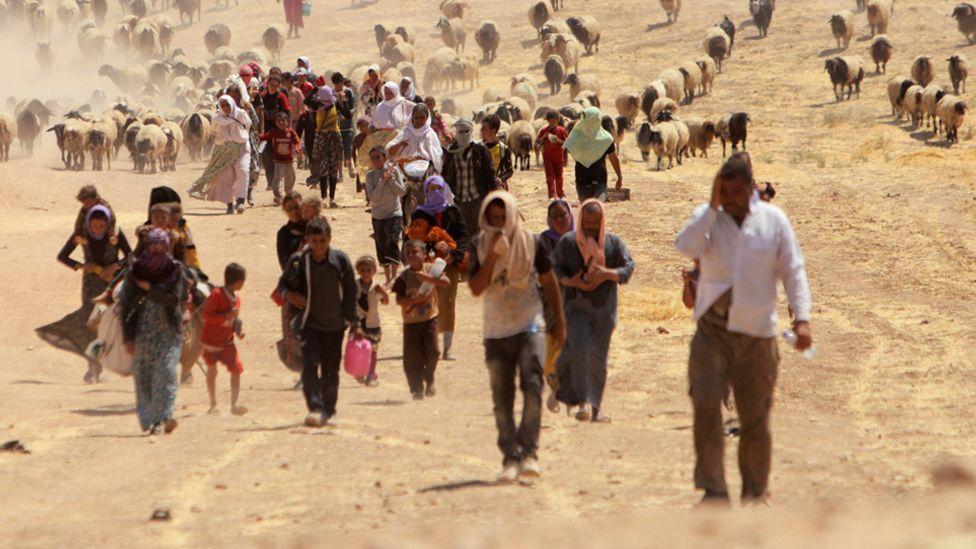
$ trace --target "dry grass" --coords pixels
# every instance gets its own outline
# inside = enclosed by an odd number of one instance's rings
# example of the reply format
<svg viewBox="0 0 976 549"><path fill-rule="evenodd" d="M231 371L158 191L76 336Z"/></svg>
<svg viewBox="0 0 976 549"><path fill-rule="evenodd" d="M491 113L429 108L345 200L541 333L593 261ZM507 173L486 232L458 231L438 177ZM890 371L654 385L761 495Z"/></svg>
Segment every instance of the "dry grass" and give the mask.
<svg viewBox="0 0 976 549"><path fill-rule="evenodd" d="M691 315L681 301L681 288L677 286L669 289L650 287L641 288L633 291L626 290L625 298L620 299L619 310L620 319L630 322L646 323L680 319L686 319Z"/></svg>

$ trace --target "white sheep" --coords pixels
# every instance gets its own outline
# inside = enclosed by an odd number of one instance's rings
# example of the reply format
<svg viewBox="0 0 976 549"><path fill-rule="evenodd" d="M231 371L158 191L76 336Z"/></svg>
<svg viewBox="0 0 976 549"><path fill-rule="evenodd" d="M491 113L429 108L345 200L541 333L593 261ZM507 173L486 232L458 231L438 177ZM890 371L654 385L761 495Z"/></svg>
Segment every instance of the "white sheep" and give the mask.
<svg viewBox="0 0 976 549"><path fill-rule="evenodd" d="M457 54L451 49L446 47L442 47L437 50L429 57L424 70L424 79L423 83L424 89L429 91L440 87L445 83L444 72L447 67L454 59Z"/></svg>
<svg viewBox="0 0 976 549"><path fill-rule="evenodd" d="M938 133L937 115L938 115L937 109L938 103L946 94L943 88L936 84L932 83L925 87L922 92L921 105L922 122L925 123L925 117L927 116L932 125L933 133Z"/></svg>
<svg viewBox="0 0 976 549"><path fill-rule="evenodd" d="M867 17L871 32L872 37L878 34L886 34L888 28L893 8L893 0L869 0L867 3Z"/></svg>
<svg viewBox="0 0 976 549"><path fill-rule="evenodd" d="M524 82L520 82L511 87L511 96L524 100L528 105L531 112L534 112L538 104L538 94L534 83Z"/></svg>
<svg viewBox="0 0 976 549"><path fill-rule="evenodd" d="M196 161L201 158L204 145L211 134L211 129L210 120L198 112L189 114L182 122L181 128L191 161Z"/></svg>
<svg viewBox="0 0 976 549"><path fill-rule="evenodd" d="M955 53L947 59L950 78L954 91L957 95L961 92L965 93L965 82L968 77L968 62L966 57L960 53Z"/></svg>
<svg viewBox="0 0 976 549"><path fill-rule="evenodd" d="M80 171L84 169L86 148L88 139L86 139L91 129L91 125L88 121L70 118L64 121L63 140L66 159L66 169Z"/></svg>
<svg viewBox="0 0 976 549"><path fill-rule="evenodd" d="M708 158L708 151L716 136L716 124L710 120L698 118L685 118L682 120L686 123L689 130L689 139L688 150L692 157L700 153L703 158Z"/></svg>
<svg viewBox="0 0 976 549"><path fill-rule="evenodd" d="M565 68L573 67L574 73L579 71L580 46L578 41L574 37L563 35L551 35L542 44L541 60L543 61L553 54L558 55L562 58Z"/></svg>
<svg viewBox="0 0 976 549"><path fill-rule="evenodd" d="M694 61L687 61L676 67L683 77L683 84L684 96L688 103L692 102L697 91L701 83L702 77L702 71L700 66Z"/></svg>
<svg viewBox="0 0 976 549"><path fill-rule="evenodd" d="M939 102L937 112L942 125L945 131L946 140L951 144L958 143L958 128L961 127L965 120L965 116L968 109L966 102L959 97L954 95L945 95Z"/></svg>
<svg viewBox="0 0 976 549"><path fill-rule="evenodd" d="M677 102L681 100L684 94L685 78L681 71L675 68L663 70L658 79L664 83L667 96Z"/></svg>
<svg viewBox="0 0 976 549"><path fill-rule="evenodd" d="M615 100L615 106L619 115L625 117L632 123L636 120L637 116L640 111L640 95L636 93L622 93L617 96Z"/></svg>
<svg viewBox="0 0 976 549"><path fill-rule="evenodd" d="M889 80L887 86L887 90L892 110L891 114L896 117L900 121L905 113L904 104L904 98L908 88L916 84L915 80L903 75L898 75Z"/></svg>
<svg viewBox="0 0 976 549"><path fill-rule="evenodd" d="M479 62L477 58L474 54L464 54L451 61L445 69L445 76L449 79L452 91L456 88L457 81L461 81L462 85L466 82L470 82L470 89L474 89L479 80Z"/></svg>
<svg viewBox="0 0 976 549"><path fill-rule="evenodd" d="M696 61L697 64L702 73L700 85L701 87L699 95L703 95L711 92L716 74L716 65L714 60L710 57L704 56Z"/></svg>
<svg viewBox="0 0 976 549"><path fill-rule="evenodd" d="M643 159L647 161L649 157L649 152L653 151L657 157L657 171L663 171L662 160L666 155L669 160L668 169L673 167L678 145L679 137L677 128L672 123L665 123L652 125L648 122L643 122L639 128L637 137L638 145L641 151Z"/></svg>
<svg viewBox="0 0 976 549"><path fill-rule="evenodd" d="M588 16L571 17L566 20L572 34L585 48L586 54L592 54L594 49L599 53L599 46L601 35L601 28L595 17Z"/></svg>
<svg viewBox="0 0 976 549"><path fill-rule="evenodd" d="M161 167L162 171L175 171L177 159L184 140L184 136L180 125L172 121L166 121L161 128L166 136L167 140L161 160Z"/></svg>
<svg viewBox="0 0 976 549"><path fill-rule="evenodd" d="M528 12L528 19L533 28L538 32L539 32L542 27L552 16L552 10L547 2L539 1L530 6Z"/></svg>
<svg viewBox="0 0 976 549"><path fill-rule="evenodd" d="M88 133L86 147L91 157L93 171L103 171L103 159L107 164L107 168L111 170L111 159L116 131L114 121L110 120L100 120L91 124L91 127Z"/></svg>
<svg viewBox="0 0 976 549"><path fill-rule="evenodd" d="M920 85L916 84L907 89L903 102L905 111L910 117L913 129L919 126L922 116L922 95L925 89Z"/></svg>
<svg viewBox="0 0 976 549"><path fill-rule="evenodd" d="M168 139L162 128L156 125L144 125L139 130L135 138L135 144L136 152L139 157L139 172L143 174L147 165L151 168L149 173L157 173L157 164L162 168L163 158L165 154Z"/></svg>
<svg viewBox="0 0 976 549"><path fill-rule="evenodd" d="M508 146L512 153L514 162L520 170L527 170L531 169L531 154L534 147L534 140L536 133L531 123L526 120L520 120L512 123L507 134L508 140Z"/></svg>

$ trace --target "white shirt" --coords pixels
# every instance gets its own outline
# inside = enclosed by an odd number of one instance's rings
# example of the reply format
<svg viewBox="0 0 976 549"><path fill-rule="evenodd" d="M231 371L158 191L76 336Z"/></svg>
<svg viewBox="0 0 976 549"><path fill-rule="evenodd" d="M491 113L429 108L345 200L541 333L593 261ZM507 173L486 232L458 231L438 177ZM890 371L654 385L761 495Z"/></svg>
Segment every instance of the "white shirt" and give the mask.
<svg viewBox="0 0 976 549"><path fill-rule="evenodd" d="M693 318L699 320L725 292L732 288L732 298L727 327L731 331L757 337L775 337L776 331L777 280L782 280L791 306L797 321L808 321L811 313L811 297L802 253L799 248L795 234L786 215L779 208L760 201L755 194L748 213L740 228L731 216L706 204L699 207L677 237L676 248L691 259L700 259L701 269Z"/></svg>
<svg viewBox="0 0 976 549"><path fill-rule="evenodd" d="M441 143L435 132L427 126L425 131L419 131L411 126L401 130L399 134L385 146L388 151L402 142L407 144L393 160L418 158L430 161L435 172L441 173L443 165L443 156Z"/></svg>

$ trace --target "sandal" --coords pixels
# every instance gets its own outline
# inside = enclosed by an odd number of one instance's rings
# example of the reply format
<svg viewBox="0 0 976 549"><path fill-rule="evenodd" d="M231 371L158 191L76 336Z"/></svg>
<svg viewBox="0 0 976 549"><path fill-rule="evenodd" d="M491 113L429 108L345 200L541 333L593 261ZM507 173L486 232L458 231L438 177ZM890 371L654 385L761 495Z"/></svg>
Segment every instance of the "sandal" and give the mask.
<svg viewBox="0 0 976 549"><path fill-rule="evenodd" d="M583 422L591 420L591 408L589 404L583 403L580 407L576 414L576 420Z"/></svg>
<svg viewBox="0 0 976 549"><path fill-rule="evenodd" d="M556 398L555 392L550 392L546 403L547 407L551 412L555 413L559 412L560 408L559 402Z"/></svg>
<svg viewBox="0 0 976 549"><path fill-rule="evenodd" d="M594 411L591 422L596 423L601 423L608 424L613 422L610 417L606 415L599 411Z"/></svg>

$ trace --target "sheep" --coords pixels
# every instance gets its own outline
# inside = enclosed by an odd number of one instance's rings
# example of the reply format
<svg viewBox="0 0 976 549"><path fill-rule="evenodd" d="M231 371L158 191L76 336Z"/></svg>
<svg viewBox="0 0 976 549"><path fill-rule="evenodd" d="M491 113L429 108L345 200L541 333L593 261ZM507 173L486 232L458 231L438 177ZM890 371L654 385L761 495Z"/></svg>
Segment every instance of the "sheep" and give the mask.
<svg viewBox="0 0 976 549"><path fill-rule="evenodd" d="M734 24L727 15L724 15L722 21L718 22L715 26L723 30L729 39L728 56L731 56L734 44L734 40L736 32L736 28Z"/></svg>
<svg viewBox="0 0 976 549"><path fill-rule="evenodd" d="M123 142L133 161L133 171L142 171L143 167L143 160L137 149L136 140L138 133L142 130L143 126L142 122L135 117L131 117L126 121L126 125L123 137Z"/></svg>
<svg viewBox="0 0 976 549"><path fill-rule="evenodd" d="M498 103L504 100L504 95L500 91L493 87L489 87L483 92L482 101L482 105L487 105L493 103Z"/></svg>
<svg viewBox="0 0 976 549"><path fill-rule="evenodd" d="M56 7L56 15L61 24L66 28L72 28L78 25L78 24L81 19L81 14L79 6L74 0L58 0Z"/></svg>
<svg viewBox="0 0 976 549"><path fill-rule="evenodd" d="M666 155L669 160L668 169L673 168L679 137L677 129L674 125L667 123L653 125L648 122L643 122L639 128L637 136L638 147L645 162L649 159L651 150L657 155L657 171L663 171L662 160Z"/></svg>
<svg viewBox="0 0 976 549"><path fill-rule="evenodd" d="M164 117L158 113L153 112L149 112L142 116L142 123L145 125L151 125L162 126L165 121Z"/></svg>
<svg viewBox="0 0 976 549"><path fill-rule="evenodd" d="M525 120L520 120L512 123L508 133L508 146L512 153L514 161L520 170L527 170L531 169L531 153L534 147L534 142L535 132L531 123Z"/></svg>
<svg viewBox="0 0 976 549"><path fill-rule="evenodd" d="M758 29L760 38L768 37L768 30L774 9L770 0L750 0L749 5L750 12L753 17L753 21Z"/></svg>
<svg viewBox="0 0 976 549"><path fill-rule="evenodd" d="M601 27L595 18L591 16L582 16L578 17L571 17L566 20L572 34L585 48L586 54L591 55L594 51L599 52L599 44L601 36Z"/></svg>
<svg viewBox="0 0 976 549"><path fill-rule="evenodd" d="M158 49L159 43L159 32L155 25L150 21L146 20L141 20L136 26L132 33L133 47L143 60L153 57Z"/></svg>
<svg viewBox="0 0 976 549"><path fill-rule="evenodd" d="M108 5L107 0L91 0L91 9L95 23L99 26L103 26L105 22L108 9Z"/></svg>
<svg viewBox="0 0 976 549"><path fill-rule="evenodd" d="M837 47L847 49L855 33L855 22L853 14L848 10L842 10L832 15L828 21L831 27L832 33L837 43Z"/></svg>
<svg viewBox="0 0 976 549"><path fill-rule="evenodd" d="M135 138L135 147L140 160L139 172L143 174L148 164L150 168L150 173L156 173L158 164L161 168L163 165L168 138L162 128L156 125L144 125L138 132Z"/></svg>
<svg viewBox="0 0 976 549"><path fill-rule="evenodd" d="M661 7L663 8L666 13L668 23L676 23L681 10L681 0L660 0Z"/></svg>
<svg viewBox="0 0 976 549"><path fill-rule="evenodd" d="M539 37L542 42L546 41L549 36L558 34L565 35L571 35L571 30L565 20L557 19L551 19L544 24L543 26L539 28Z"/></svg>
<svg viewBox="0 0 976 549"><path fill-rule="evenodd" d="M467 3L456 0L443 0L440 5L440 9L444 16L448 18L463 18L464 10L468 7Z"/></svg>
<svg viewBox="0 0 976 549"><path fill-rule="evenodd" d="M965 120L965 115L968 110L968 106L964 100L957 96L953 95L946 95L939 101L937 110L938 116L945 131L946 140L949 144L958 143L958 128L961 127Z"/></svg>
<svg viewBox="0 0 976 549"><path fill-rule="evenodd" d="M174 6L179 10L181 23L185 25L193 23L193 13L196 12L198 21L202 20L201 5L202 4L201 0L174 0Z"/></svg>
<svg viewBox="0 0 976 549"><path fill-rule="evenodd" d="M406 43L413 45L415 44L415 34L411 27L403 26L402 25L396 27L393 33L403 38Z"/></svg>
<svg viewBox="0 0 976 549"><path fill-rule="evenodd" d="M702 76L702 71L700 66L694 61L687 61L678 66L677 69L683 76L683 82L684 96L689 104L693 101L696 92L701 84Z"/></svg>
<svg viewBox="0 0 976 549"><path fill-rule="evenodd" d="M636 93L622 93L617 96L615 100L615 106L619 115L626 118L631 122L635 121L640 110L640 96Z"/></svg>
<svg viewBox="0 0 976 549"><path fill-rule="evenodd" d="M80 34L78 39L79 49L85 59L99 61L104 58L106 45L109 39L99 28L89 28Z"/></svg>
<svg viewBox="0 0 976 549"><path fill-rule="evenodd" d="M221 60L215 62L210 65L209 70L210 76L216 81L221 82L226 80L233 75L236 71L235 63L227 60Z"/></svg>
<svg viewBox="0 0 976 549"><path fill-rule="evenodd" d="M699 95L703 95L711 92L716 74L716 66L714 60L707 56L699 59L696 62L701 72L700 90Z"/></svg>
<svg viewBox="0 0 976 549"><path fill-rule="evenodd" d="M80 171L84 169L85 159L85 154L87 146L88 135L91 130L91 124L85 121L70 118L64 121L63 137L64 149L66 156L66 169L71 170Z"/></svg>
<svg viewBox="0 0 976 549"><path fill-rule="evenodd" d="M276 62L280 59L280 55L285 45L287 31L281 24L274 24L267 28L262 35L262 43L271 55L271 61Z"/></svg>
<svg viewBox="0 0 976 549"><path fill-rule="evenodd" d="M520 97L510 97L500 102L499 113L502 107L507 108L511 113L509 122L513 122L519 120L528 120L530 113L534 112L534 107L524 99Z"/></svg>
<svg viewBox="0 0 976 549"><path fill-rule="evenodd" d="M39 5L30 15L30 25L36 39L51 39L51 33L52 23L50 14L43 5Z"/></svg>
<svg viewBox="0 0 976 549"><path fill-rule="evenodd" d="M472 54L466 54L453 59L445 69L445 76L449 79L452 91L455 89L458 79L464 84L464 82L470 82L472 91L479 81L479 64L477 58Z"/></svg>
<svg viewBox="0 0 976 549"><path fill-rule="evenodd" d="M632 126L632 121L624 116L618 116L615 118L605 115L602 120L602 124L605 129L613 135L615 146L619 149L626 135L626 132L629 131Z"/></svg>
<svg viewBox="0 0 976 549"><path fill-rule="evenodd" d="M514 91L519 84L526 84L533 88L536 86L535 79L531 74L527 73L519 73L512 77L510 84L510 91Z"/></svg>
<svg viewBox="0 0 976 549"><path fill-rule="evenodd" d="M674 112L669 110L665 110L660 112L655 121L655 125L670 124L677 132L678 136L678 140L675 147L675 153L679 165L683 165L683 158L688 156L687 150L690 137L690 132L688 126L676 116Z"/></svg>
<svg viewBox="0 0 976 549"><path fill-rule="evenodd" d="M101 120L107 122L111 121L115 125L114 144L114 156L117 158L120 149L124 143L124 134L128 118L126 114L119 108L125 108L125 104L119 104L114 107L106 111L102 115Z"/></svg>
<svg viewBox="0 0 976 549"><path fill-rule="evenodd" d="M51 46L51 42L45 43L38 43L35 52L35 58L38 64L43 70L48 71L51 69L54 63L54 52Z"/></svg>
<svg viewBox="0 0 976 549"><path fill-rule="evenodd" d="M127 53L131 48L131 30L129 26L123 23L116 26L113 30L113 42L115 49L119 50L123 53Z"/></svg>
<svg viewBox="0 0 976 549"><path fill-rule="evenodd" d="M31 110L26 109L16 115L16 121L17 137L22 149L29 156L33 155L34 144L40 134L41 123L37 114Z"/></svg>
<svg viewBox="0 0 976 549"><path fill-rule="evenodd" d="M553 54L559 55L562 59L563 63L566 68L573 67L574 72L579 72L579 43L575 38L562 35L552 35L547 38L542 47L541 60L543 61Z"/></svg>
<svg viewBox="0 0 976 549"><path fill-rule="evenodd" d="M577 103L571 103L559 108L558 112L563 116L571 120L575 120L579 119L585 109L581 104Z"/></svg>
<svg viewBox="0 0 976 549"><path fill-rule="evenodd" d="M915 58L911 67L911 76L918 84L924 87L934 80L936 71L931 57L922 55Z"/></svg>
<svg viewBox="0 0 976 549"><path fill-rule="evenodd" d="M529 108L527 112L531 112L535 110L538 102L538 94L534 83L520 82L511 87L511 94L513 98L517 98L525 101Z"/></svg>
<svg viewBox="0 0 976 549"><path fill-rule="evenodd" d="M654 102L661 97L668 97L664 83L659 80L655 80L645 87L641 94L640 109L649 119Z"/></svg>
<svg viewBox="0 0 976 549"><path fill-rule="evenodd" d="M103 171L103 158L107 163L107 168L111 170L111 156L115 132L114 123L103 121L98 121L93 123L87 135L87 139L85 146L91 157L93 171Z"/></svg>
<svg viewBox="0 0 976 549"><path fill-rule="evenodd" d="M907 89L903 102L904 111L909 114L913 129L917 128L920 124L922 117L922 97L925 89L920 85L916 84Z"/></svg>
<svg viewBox="0 0 976 549"><path fill-rule="evenodd" d="M204 42L208 52L212 55L216 49L222 46L229 46L232 38L231 30L226 25L219 23L210 27L204 34Z"/></svg>
<svg viewBox="0 0 976 549"><path fill-rule="evenodd" d="M210 134L210 121L200 113L198 112L191 114L184 118L181 128L191 161L196 161L201 159L204 146Z"/></svg>
<svg viewBox="0 0 976 549"><path fill-rule="evenodd" d="M976 7L971 3L959 3L954 9L951 16L957 20L958 29L966 38L969 44L976 43Z"/></svg>
<svg viewBox="0 0 976 549"><path fill-rule="evenodd" d="M938 103L946 94L943 88L936 84L930 84L923 89L921 99L921 111L923 125L925 122L925 116L928 116L930 122L932 123L933 133L938 133L937 114L938 116L937 107Z"/></svg>
<svg viewBox="0 0 976 549"><path fill-rule="evenodd" d="M395 65L405 62L413 63L416 59L416 53L413 46L405 42L397 35L391 35L384 46L383 52L383 56L390 64ZM393 40L394 37L400 40Z"/></svg>
<svg viewBox="0 0 976 549"><path fill-rule="evenodd" d="M374 37L378 48L380 53L382 54L383 48L387 38L392 34L384 25L380 24L376 24L374 27Z"/></svg>
<svg viewBox="0 0 976 549"><path fill-rule="evenodd" d="M9 149L14 137L17 133L17 127L14 118L6 114L0 113L0 162L5 162L9 161Z"/></svg>
<svg viewBox="0 0 976 549"><path fill-rule="evenodd" d="M396 69L404 77L409 77L416 84L418 81L417 77L416 70L412 62L403 61L397 64Z"/></svg>
<svg viewBox="0 0 976 549"><path fill-rule="evenodd" d="M98 72L99 76L108 77L122 93L131 94L136 94L144 86L148 79L148 73L145 67L138 65L133 65L124 69L118 69L111 65L106 64L101 66Z"/></svg>
<svg viewBox="0 0 976 549"><path fill-rule="evenodd" d="M684 95L685 79L684 75L677 69L665 69L657 78L664 83L667 96L676 102L680 101Z"/></svg>
<svg viewBox="0 0 976 549"><path fill-rule="evenodd" d="M165 55L169 52L172 41L175 34L175 30L171 21L168 16L160 14L155 16L153 19L158 30L158 34L159 44L162 51Z"/></svg>
<svg viewBox="0 0 976 549"><path fill-rule="evenodd" d="M458 18L451 19L441 16L434 27L441 31L441 36L442 40L446 46L453 49L458 53L464 49L466 40L466 30L463 20Z"/></svg>
<svg viewBox="0 0 976 549"><path fill-rule="evenodd" d="M915 81L908 77L903 75L892 77L888 82L887 89L892 111L892 116L895 116L897 120L901 120L902 116L905 112L904 107L904 99L909 88L917 84Z"/></svg>
<svg viewBox="0 0 976 549"><path fill-rule="evenodd" d="M575 101L587 108L591 106L599 108L601 107L601 101L597 92L590 90L583 90L580 95Z"/></svg>
<svg viewBox="0 0 976 549"><path fill-rule="evenodd" d="M723 151L723 159L726 155L726 142L731 143L733 151L738 150L738 143L742 143L743 150L746 150L747 128L751 118L748 113L742 112L726 113L721 117L716 125L716 133L722 143Z"/></svg>
<svg viewBox="0 0 976 549"><path fill-rule="evenodd" d="M544 73L550 89L550 96L554 96L560 93L562 84L565 78L565 68L561 57L557 55L549 55L544 62Z"/></svg>
<svg viewBox="0 0 976 549"><path fill-rule="evenodd" d="M691 118L683 119L689 130L689 137L688 152L694 157L701 153L702 158L708 158L708 151L716 135L716 124L709 119Z"/></svg>
<svg viewBox="0 0 976 549"><path fill-rule="evenodd" d="M655 122L658 121L659 116L662 111L671 111L672 113L677 112L678 106L675 101L668 97L662 97L654 101L648 119Z"/></svg>
<svg viewBox="0 0 976 549"><path fill-rule="evenodd" d="M835 57L825 61L825 71L829 74L837 101L842 101L844 88L847 87L847 99L850 100L852 92L856 91L859 98L860 84L864 77L863 61L860 56L850 56L848 57Z"/></svg>
<svg viewBox="0 0 976 549"><path fill-rule="evenodd" d="M530 6L528 13L528 19L533 28L538 32L541 39L541 27L552 17L552 12L549 5L542 1L538 1Z"/></svg>
<svg viewBox="0 0 976 549"><path fill-rule="evenodd" d="M873 40L870 47L871 56L876 65L876 74L886 73L886 64L892 58L893 47L889 38L885 35L878 35Z"/></svg>
<svg viewBox="0 0 976 549"><path fill-rule="evenodd" d="M456 53L448 47L442 47L434 52L428 59L424 72L424 88L428 90L432 90L444 83L444 69L454 60Z"/></svg>
<svg viewBox="0 0 976 549"><path fill-rule="evenodd" d="M958 95L961 91L965 94L965 82L968 76L968 62L965 56L960 53L955 53L947 59L948 63L948 70L951 82L954 90L954 94Z"/></svg>
<svg viewBox="0 0 976 549"><path fill-rule="evenodd" d="M713 27L707 31L703 44L704 52L715 62L718 72L722 73L722 60L728 57L730 53L730 37L719 27Z"/></svg>
<svg viewBox="0 0 976 549"><path fill-rule="evenodd" d="M484 21L476 32L475 37L477 45L483 50L483 64L487 65L494 61L496 57L497 50L500 44L500 36L496 24L492 21Z"/></svg>
<svg viewBox="0 0 976 549"><path fill-rule="evenodd" d="M594 92L599 95L601 87L597 78L590 76L581 76L576 73L570 73L563 83L569 85L570 89L570 99L575 100L584 90L588 90Z"/></svg>
<svg viewBox="0 0 976 549"><path fill-rule="evenodd" d="M176 161L183 143L184 135L179 125L172 121L166 121L162 126L163 133L166 137L167 141L164 147L164 151L161 157L161 171L176 171Z"/></svg>
<svg viewBox="0 0 976 549"><path fill-rule="evenodd" d="M893 6L892 0L869 0L866 5L867 11L867 17L871 32L872 37L878 34L886 34L891 17Z"/></svg>

